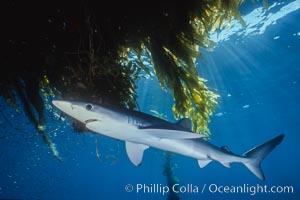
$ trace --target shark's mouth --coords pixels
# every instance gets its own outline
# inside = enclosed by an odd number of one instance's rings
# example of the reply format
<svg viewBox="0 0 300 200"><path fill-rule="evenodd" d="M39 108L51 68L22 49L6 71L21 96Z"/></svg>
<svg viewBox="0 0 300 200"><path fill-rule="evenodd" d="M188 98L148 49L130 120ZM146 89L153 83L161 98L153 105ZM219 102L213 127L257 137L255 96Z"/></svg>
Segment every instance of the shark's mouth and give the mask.
<svg viewBox="0 0 300 200"><path fill-rule="evenodd" d="M100 121L96 119L89 119L85 121L85 124L87 124L91 122Z"/></svg>

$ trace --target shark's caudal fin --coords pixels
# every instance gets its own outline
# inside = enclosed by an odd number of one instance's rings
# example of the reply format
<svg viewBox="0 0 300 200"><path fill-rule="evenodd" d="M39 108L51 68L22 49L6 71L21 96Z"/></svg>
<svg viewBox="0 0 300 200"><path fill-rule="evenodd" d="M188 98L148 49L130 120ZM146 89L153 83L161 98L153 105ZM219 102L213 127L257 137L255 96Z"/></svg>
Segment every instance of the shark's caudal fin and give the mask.
<svg viewBox="0 0 300 200"><path fill-rule="evenodd" d="M243 163L253 174L262 180L265 180L265 178L262 170L260 165L262 161L276 146L280 144L284 137L284 135L282 134L272 139L265 143L250 150L245 153L244 154L245 157L250 159L248 161Z"/></svg>

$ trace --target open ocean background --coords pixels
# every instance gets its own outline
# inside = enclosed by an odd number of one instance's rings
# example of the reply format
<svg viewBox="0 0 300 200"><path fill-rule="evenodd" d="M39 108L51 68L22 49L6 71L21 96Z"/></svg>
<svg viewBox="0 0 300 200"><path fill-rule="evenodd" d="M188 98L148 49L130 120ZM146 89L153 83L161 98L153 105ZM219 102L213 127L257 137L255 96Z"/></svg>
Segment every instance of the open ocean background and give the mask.
<svg viewBox="0 0 300 200"><path fill-rule="evenodd" d="M261 164L266 177L265 181L259 180L241 164L235 164L229 169L215 162L200 170L196 160L179 155L172 155L173 172L183 187L189 184L199 187L199 193L179 193L180 199L264 199L281 200L300 199L300 156L300 61L300 0L290 1L269 1L270 7L265 11L260 4L254 5L250 1L241 6L246 24L246 29L234 22L231 28L211 37L219 45L211 52L201 50L205 60L197 60L200 75L208 80L207 85L221 96L219 100L220 105L212 117L209 126L211 133L210 142L219 146L227 146L234 152L240 154L282 133L286 136L283 141ZM52 156L48 148L24 114L15 112L1 97L0 105L0 199L96 199L168 199L160 193L126 192L125 185L132 184L135 190L136 183L150 186L154 184L168 185L164 173L165 155L163 151L151 148L145 152L142 166L136 168L128 159L123 142L90 133L78 134L73 131L70 120L58 120L59 111L50 106L47 110L47 130L65 162L60 163ZM169 93L161 90L157 81L153 76L139 79L138 88L140 110L149 114L160 113L170 121L175 122L171 110L173 101ZM293 186L293 193L262 193L251 195L251 193L237 194L212 193L207 188L212 184L223 186L254 186L258 184L264 186ZM96 145L99 151L101 160L96 157ZM204 184L206 188L202 194Z"/></svg>

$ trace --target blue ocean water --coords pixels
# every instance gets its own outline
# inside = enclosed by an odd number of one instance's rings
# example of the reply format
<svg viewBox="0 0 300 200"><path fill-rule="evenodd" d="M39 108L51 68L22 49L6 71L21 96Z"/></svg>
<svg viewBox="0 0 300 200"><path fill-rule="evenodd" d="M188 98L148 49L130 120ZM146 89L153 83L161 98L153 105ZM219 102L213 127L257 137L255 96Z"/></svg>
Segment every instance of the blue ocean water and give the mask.
<svg viewBox="0 0 300 200"><path fill-rule="evenodd" d="M214 38L219 44L212 52L201 50L205 60L197 60L200 75L207 79L208 87L220 95L219 106L212 117L209 126L212 135L209 142L221 146L227 145L233 152L240 154L280 134L285 133L284 141L261 163L266 177L265 181L259 180L241 164L235 164L229 169L214 161L201 170L194 159L172 154L173 173L178 179L182 191L178 193L179 199L272 199L276 200L299 199L300 177L299 169L300 139L299 107L300 95L300 70L299 66L300 38L300 1L289 1L271 2L269 11L252 12L254 8L260 8L259 5L254 6L250 3L243 7L248 28L246 32L235 25L233 29L222 32ZM163 151L151 148L145 152L142 166L136 168L129 160L125 151L124 143L99 135L74 133L70 120L59 121L56 114L60 112L50 106L47 110L47 129L64 162L60 163L51 154L49 150L23 113L17 113L1 99L0 128L0 199L167 199L168 195L161 192L168 184L164 173L165 155ZM139 79L138 99L141 111L154 115L153 110L163 114L169 121L175 121L171 112L172 99L169 93L161 90L155 78ZM239 186L244 188L243 192L235 192L231 189ZM144 190L136 190L140 185L149 187ZM96 146L100 155L100 160L96 155ZM127 192L128 187L133 187L133 191ZM224 188L231 188L230 192ZM264 191L260 187L269 189Z"/></svg>

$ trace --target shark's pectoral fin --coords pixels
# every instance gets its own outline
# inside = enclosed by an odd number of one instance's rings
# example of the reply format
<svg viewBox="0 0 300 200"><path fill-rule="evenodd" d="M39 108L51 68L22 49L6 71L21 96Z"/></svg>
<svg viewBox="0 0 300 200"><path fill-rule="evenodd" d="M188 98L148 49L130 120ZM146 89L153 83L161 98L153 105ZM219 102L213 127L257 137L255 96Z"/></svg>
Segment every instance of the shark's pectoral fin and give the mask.
<svg viewBox="0 0 300 200"><path fill-rule="evenodd" d="M135 143L127 141L125 142L126 150L127 154L130 160L134 165L139 166L141 164L143 156L144 150L148 149L150 147L148 146L143 144Z"/></svg>
<svg viewBox="0 0 300 200"><path fill-rule="evenodd" d="M198 165L201 167L199 168L203 168L211 162L213 160L198 160Z"/></svg>
<svg viewBox="0 0 300 200"><path fill-rule="evenodd" d="M200 138L207 137L206 135L194 133L182 131L175 130L163 129L143 129L143 132L154 137L156 137L162 139L195 139Z"/></svg>

